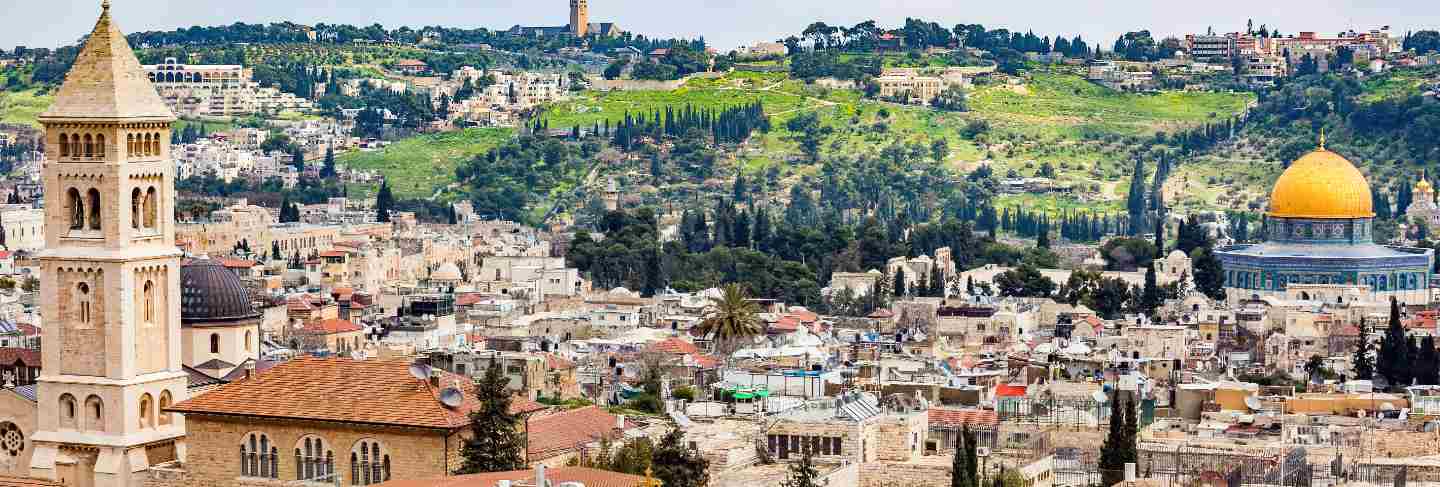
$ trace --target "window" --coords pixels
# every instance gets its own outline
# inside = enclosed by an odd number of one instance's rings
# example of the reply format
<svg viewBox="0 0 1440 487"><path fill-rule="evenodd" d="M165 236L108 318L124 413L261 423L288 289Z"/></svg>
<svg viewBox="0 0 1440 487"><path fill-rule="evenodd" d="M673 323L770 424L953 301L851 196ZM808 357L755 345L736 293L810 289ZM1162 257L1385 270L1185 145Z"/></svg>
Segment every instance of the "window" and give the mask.
<svg viewBox="0 0 1440 487"><path fill-rule="evenodd" d="M155 286L153 281L147 280L143 286L143 318L146 323L155 323L156 319L155 314Z"/></svg>
<svg viewBox="0 0 1440 487"><path fill-rule="evenodd" d="M171 424L171 413L166 410L172 405L172 394L168 391L161 391L159 402L159 410L158 414L159 418L158 424L163 426Z"/></svg>
<svg viewBox="0 0 1440 487"><path fill-rule="evenodd" d="M131 198L131 209L132 229L139 229L142 219L142 215L141 210L143 202L142 201L142 194L139 188L132 189Z"/></svg>
<svg viewBox="0 0 1440 487"><path fill-rule="evenodd" d="M271 443L267 435L262 433L249 433L242 442L240 449L241 455L240 468L242 477L251 477L271 479L278 479L278 448Z"/></svg>
<svg viewBox="0 0 1440 487"><path fill-rule="evenodd" d="M60 407L61 415L60 420L62 428L75 429L77 425L77 401L73 396L67 393L60 396Z"/></svg>
<svg viewBox="0 0 1440 487"><path fill-rule="evenodd" d="M127 157L134 157L136 154L136 140L134 134L127 134L127 140L126 153Z"/></svg>
<svg viewBox="0 0 1440 487"><path fill-rule="evenodd" d="M96 140L96 146L95 157L100 158L105 158L105 137L102 133L102 135L97 135Z"/></svg>
<svg viewBox="0 0 1440 487"><path fill-rule="evenodd" d="M152 186L147 191L145 195L143 207L144 215L144 226L146 229L155 230L158 228L157 223L157 193L156 188Z"/></svg>
<svg viewBox="0 0 1440 487"><path fill-rule="evenodd" d="M90 230L101 230L100 205L100 195L98 190L93 188L88 191L87 197L89 208L89 217L88 221Z"/></svg>
<svg viewBox="0 0 1440 487"><path fill-rule="evenodd" d="M104 408L102 400L98 396L92 395L87 398L85 405L86 416L86 429L92 431L105 431L104 416Z"/></svg>
<svg viewBox="0 0 1440 487"><path fill-rule="evenodd" d="M70 230L81 230L84 226L84 204L81 198L80 192L76 188L72 188L67 191L67 204L66 208L67 212L70 216Z"/></svg>
<svg viewBox="0 0 1440 487"><path fill-rule="evenodd" d="M24 452L25 446L25 438L23 433L15 423L9 422L0 422L0 458L8 458L10 463L16 461L20 455Z"/></svg>
<svg viewBox="0 0 1440 487"><path fill-rule="evenodd" d="M379 443L373 440L362 440L353 447L350 457L351 465L351 485L358 486L366 486L376 484L390 480L390 459L388 453L383 451Z"/></svg>
<svg viewBox="0 0 1440 487"><path fill-rule="evenodd" d="M146 429L152 427L153 423L153 403L152 396L148 393L144 393L140 399L138 424L141 429Z"/></svg>
<svg viewBox="0 0 1440 487"><path fill-rule="evenodd" d="M72 153L70 136L67 134L61 134L59 138L59 145L60 157L70 157Z"/></svg>
<svg viewBox="0 0 1440 487"><path fill-rule="evenodd" d="M93 158L95 155L95 146L93 137L89 134L85 134L83 137L83 157L87 158Z"/></svg>
<svg viewBox="0 0 1440 487"><path fill-rule="evenodd" d="M218 333L212 333L210 336L210 354L220 354L220 337Z"/></svg>
<svg viewBox="0 0 1440 487"><path fill-rule="evenodd" d="M89 328L91 324L93 313L91 308L92 304L92 299L90 295L90 289L88 284L82 282L77 285L76 291L77 295L76 318L76 325L81 328Z"/></svg>
<svg viewBox="0 0 1440 487"><path fill-rule="evenodd" d="M334 469L334 453L321 437L307 436L298 443L295 449L297 480L304 481L329 482L333 479Z"/></svg>
<svg viewBox="0 0 1440 487"><path fill-rule="evenodd" d="M252 343L253 339L253 335L252 331L246 330L244 337L244 349L247 353L253 351Z"/></svg>

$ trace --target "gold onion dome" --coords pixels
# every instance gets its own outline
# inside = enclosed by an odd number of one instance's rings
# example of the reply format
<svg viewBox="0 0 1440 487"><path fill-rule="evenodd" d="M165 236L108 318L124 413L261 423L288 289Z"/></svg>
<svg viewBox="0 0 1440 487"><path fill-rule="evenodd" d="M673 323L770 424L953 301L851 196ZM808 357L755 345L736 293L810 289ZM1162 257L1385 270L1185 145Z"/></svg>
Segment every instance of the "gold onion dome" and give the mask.
<svg viewBox="0 0 1440 487"><path fill-rule="evenodd" d="M1325 149L1322 140L1320 147L1291 164L1278 179L1272 191L1268 216L1284 218L1346 219L1374 217L1370 188L1364 175L1351 163L1340 155Z"/></svg>

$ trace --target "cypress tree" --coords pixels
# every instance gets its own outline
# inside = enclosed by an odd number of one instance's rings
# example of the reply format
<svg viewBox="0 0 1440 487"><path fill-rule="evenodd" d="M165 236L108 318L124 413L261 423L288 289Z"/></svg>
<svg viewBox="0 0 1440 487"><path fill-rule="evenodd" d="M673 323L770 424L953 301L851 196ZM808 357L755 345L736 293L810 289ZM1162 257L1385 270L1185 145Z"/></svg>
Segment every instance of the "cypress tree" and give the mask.
<svg viewBox="0 0 1440 487"><path fill-rule="evenodd" d="M475 394L482 406L470 414L472 438L465 440L462 450L463 466L455 473L466 474L509 471L526 468L524 457L524 440L517 427L522 419L509 409L513 398L508 387L509 380L503 373L499 361L492 361L483 377L475 386Z"/></svg>
<svg viewBox="0 0 1440 487"><path fill-rule="evenodd" d="M1385 378L1391 387L1403 387L1409 385L1406 375L1410 365L1408 361L1408 340L1404 329L1401 323L1398 301L1392 296L1389 324L1380 344L1376 367L1381 376Z"/></svg>
<svg viewBox="0 0 1440 487"><path fill-rule="evenodd" d="M952 462L952 474L951 487L978 487L977 446L974 433L966 424L956 436L956 447Z"/></svg>
<svg viewBox="0 0 1440 487"><path fill-rule="evenodd" d="M1430 336L1425 336L1420 341L1419 348L1414 363L1415 379L1418 384L1423 385L1435 385L1440 382L1440 377L1437 377L1437 365L1437 353L1435 346L1434 338Z"/></svg>
<svg viewBox="0 0 1440 487"><path fill-rule="evenodd" d="M907 295L906 282L906 275L903 267L897 267L895 274L893 287L895 297L902 297Z"/></svg>
<svg viewBox="0 0 1440 487"><path fill-rule="evenodd" d="M1368 335L1365 331L1363 321L1362 323L1360 335L1356 348L1352 355L1352 369L1357 380L1372 380L1374 372L1374 367L1369 351Z"/></svg>

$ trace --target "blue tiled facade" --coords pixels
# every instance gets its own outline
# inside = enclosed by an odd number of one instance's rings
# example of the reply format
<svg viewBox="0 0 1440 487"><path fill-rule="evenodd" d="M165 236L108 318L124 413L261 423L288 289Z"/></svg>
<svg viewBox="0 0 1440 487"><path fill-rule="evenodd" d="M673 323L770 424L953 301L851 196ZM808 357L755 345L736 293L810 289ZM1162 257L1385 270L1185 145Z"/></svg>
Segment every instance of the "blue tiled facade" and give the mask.
<svg viewBox="0 0 1440 487"><path fill-rule="evenodd" d="M1368 288L1373 294L1423 293L1429 286L1434 255L1430 249L1378 245L1373 242L1371 218L1340 219L1307 219L1270 217L1266 223L1266 242L1261 244L1238 245L1217 249L1217 255L1224 269L1225 285L1232 295L1264 295L1284 292L1290 284L1317 284L1358 285Z"/></svg>

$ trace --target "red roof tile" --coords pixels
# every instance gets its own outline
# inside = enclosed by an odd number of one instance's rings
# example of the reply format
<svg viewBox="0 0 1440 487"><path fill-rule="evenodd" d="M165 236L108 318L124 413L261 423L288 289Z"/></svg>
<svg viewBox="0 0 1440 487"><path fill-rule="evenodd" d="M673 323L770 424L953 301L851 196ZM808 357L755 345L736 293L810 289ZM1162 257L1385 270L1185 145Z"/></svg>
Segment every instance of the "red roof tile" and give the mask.
<svg viewBox="0 0 1440 487"><path fill-rule="evenodd" d="M41 334L41 330L37 327L31 324L27 323L17 323L17 327L23 335L28 336L36 336Z"/></svg>
<svg viewBox="0 0 1440 487"><path fill-rule="evenodd" d="M1015 385L997 384L995 392L996 396L1001 397L1022 397L1026 395L1026 385Z"/></svg>
<svg viewBox="0 0 1440 487"><path fill-rule="evenodd" d="M665 340L651 344L646 351L673 354L690 354L697 353L698 349L694 344L681 339L677 337L672 337Z"/></svg>
<svg viewBox="0 0 1440 487"><path fill-rule="evenodd" d="M463 293L457 296L454 304L457 306L472 306L484 300L485 299L485 295L481 293Z"/></svg>
<svg viewBox="0 0 1440 487"><path fill-rule="evenodd" d="M996 412L992 410L974 409L956 409L932 408L928 410L929 422L933 426L952 428L959 428L966 425L977 426L993 426L999 423Z"/></svg>
<svg viewBox="0 0 1440 487"><path fill-rule="evenodd" d="M513 485L531 485L535 483L534 470L522 470L516 471L478 474L426 479L413 479L395 480L379 484L380 487L493 487L501 481L511 481ZM547 469L546 480L556 486L566 482L577 482L587 487L635 487L644 481L645 477L582 467L558 467Z"/></svg>
<svg viewBox="0 0 1440 487"><path fill-rule="evenodd" d="M576 450L585 445L607 437L613 440L623 433L616 428L617 416L593 405L587 407L548 415L532 419L527 426L529 444L528 449L528 458L531 462L545 459ZM626 420L626 429L639 427L634 422Z"/></svg>
<svg viewBox="0 0 1440 487"><path fill-rule="evenodd" d="M469 413L482 407L475 395L473 380L443 372L441 384L460 387L464 402L455 409L447 408L438 401L438 390L410 375L408 361L359 361L335 358L302 357L276 366L254 378L231 383L178 404L168 410L180 413L299 419L443 429L469 427ZM527 413L541 410L543 406L518 396L512 404L512 412Z"/></svg>
<svg viewBox="0 0 1440 487"><path fill-rule="evenodd" d="M551 353L542 353L540 354L546 361L547 370L567 370L575 367L575 363L558 355Z"/></svg>
<svg viewBox="0 0 1440 487"><path fill-rule="evenodd" d="M336 318L310 322L305 325L305 330L310 332L326 334L330 334L345 333L361 331L361 327L347 320Z"/></svg>
<svg viewBox="0 0 1440 487"><path fill-rule="evenodd" d="M252 268L257 265L257 262L251 260L223 258L218 258L217 261L227 268L232 268L245 269Z"/></svg>
<svg viewBox="0 0 1440 487"><path fill-rule="evenodd" d="M786 316L769 325L769 330L773 332L793 332L799 330L800 323L798 319L788 316Z"/></svg>
<svg viewBox="0 0 1440 487"><path fill-rule="evenodd" d="M0 487L63 487L63 484L45 480L24 478L6 477L0 477Z"/></svg>
<svg viewBox="0 0 1440 487"><path fill-rule="evenodd" d="M341 250L327 250L329 251L322 252L317 255L320 257L344 257L349 255L349 252Z"/></svg>

